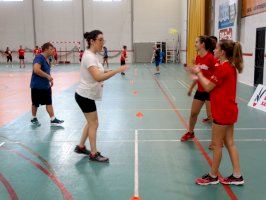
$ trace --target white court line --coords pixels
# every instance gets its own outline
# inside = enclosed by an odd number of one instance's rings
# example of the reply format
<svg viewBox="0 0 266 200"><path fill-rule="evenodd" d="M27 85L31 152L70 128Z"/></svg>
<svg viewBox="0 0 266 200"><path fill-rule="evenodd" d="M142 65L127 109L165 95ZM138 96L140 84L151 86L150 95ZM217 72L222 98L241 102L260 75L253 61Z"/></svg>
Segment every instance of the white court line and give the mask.
<svg viewBox="0 0 266 200"><path fill-rule="evenodd" d="M133 108L135 109L131 108L133 109L97 109L98 111L103 112L118 111L137 111L141 110L146 111L173 111L173 109L161 108L136 108L137 109ZM80 111L80 109L75 110L71 109L64 109L64 111ZM183 110L185 111L190 110L192 109L187 109L183 108L185 109L177 109L182 111ZM204 110L206 109L201 109Z"/></svg>
<svg viewBox="0 0 266 200"><path fill-rule="evenodd" d="M188 88L191 86L189 84L182 80L179 80Z"/></svg>
<svg viewBox="0 0 266 200"><path fill-rule="evenodd" d="M4 145L5 143L6 142L2 142L0 145L0 147Z"/></svg>
<svg viewBox="0 0 266 200"><path fill-rule="evenodd" d="M181 140L177 139L169 140L171 139L166 140L160 139L161 140L151 139L144 139L142 140L137 139L133 140L102 140L96 141L99 143L135 143L135 154L137 150L137 155L138 153L138 149L136 150L136 145L138 147L138 143L145 142L181 142ZM259 139L248 138L246 139L234 139L235 142L266 142L266 139L258 138ZM49 141L41 142L43 141L40 141L36 142L31 142L31 144L39 144L54 143L75 143L78 141ZM202 142L211 142L211 140L209 139L200 139L197 141ZM138 156L135 155L135 164L136 165L136 161L138 164ZM135 167L135 176L136 174L136 170L138 170L138 166L136 166ZM18 142L7 142L11 144L16 143L20 143ZM193 140L189 140L186 142L193 142ZM138 178L138 173L137 176ZM138 187L138 182L137 185Z"/></svg>
<svg viewBox="0 0 266 200"><path fill-rule="evenodd" d="M177 82L185 88L187 89L189 88L180 81L178 79Z"/></svg>
<svg viewBox="0 0 266 200"><path fill-rule="evenodd" d="M139 196L139 183L138 164L139 166L138 161L138 130L135 130L135 142L134 140L135 144L135 170L134 174L135 172L134 179L134 196L137 197Z"/></svg>
<svg viewBox="0 0 266 200"><path fill-rule="evenodd" d="M145 140L137 140L137 143L142 142L181 142L181 140L180 139L168 140L170 139L166 140L160 139L161 140L151 139L147 139L149 140L143 139ZM98 141L96 142L103 143L115 143L117 142L124 143L122 142L127 143L125 142L131 143L135 142L135 152L136 150L136 139L134 140L119 140L115 141L117 140L103 141ZM234 141L241 142L266 142L266 139L258 138L260 139L255 139L249 138L251 139L234 139ZM200 139L197 141L202 142L211 142L211 139ZM188 142L193 142L193 140L188 140ZM135 161L136 163L136 159L135 157ZM136 155L136 152L135 153Z"/></svg>
<svg viewBox="0 0 266 200"><path fill-rule="evenodd" d="M164 81L161 81L163 85L166 89L167 91L170 95L174 101L176 100L174 96L169 89Z"/></svg>
<svg viewBox="0 0 266 200"><path fill-rule="evenodd" d="M185 131L188 129L138 129L138 131ZM103 129L101 130L102 129L96 131L107 132L114 132L131 131L136 129L112 129L112 130L110 129L106 130L108 129ZM240 130L247 131L251 131L262 130L266 130L266 128L234 128L234 130L242 131ZM207 128L203 129L193 129L196 131L209 131L213 129L210 128ZM75 130L73 131L79 131L79 129Z"/></svg>

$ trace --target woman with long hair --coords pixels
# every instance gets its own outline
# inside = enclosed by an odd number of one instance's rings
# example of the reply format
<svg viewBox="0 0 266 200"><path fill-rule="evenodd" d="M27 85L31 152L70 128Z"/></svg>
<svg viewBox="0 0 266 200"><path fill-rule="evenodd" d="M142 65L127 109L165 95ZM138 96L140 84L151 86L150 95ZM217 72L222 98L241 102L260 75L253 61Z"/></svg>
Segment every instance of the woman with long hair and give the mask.
<svg viewBox="0 0 266 200"><path fill-rule="evenodd" d="M216 58L220 60L219 66L215 67L214 73L210 79L206 78L199 66L189 69L193 74L197 76L198 80L206 91L210 92L211 98L211 108L213 120L212 133L213 156L213 160L210 172L202 177L195 180L197 184L202 185L215 184L219 183L218 172L222 156L222 147L224 143L228 151L233 167L233 173L229 177L220 179L222 184L244 185L244 180L241 174L238 152L234 142L234 125L237 121L238 115L238 107L236 101L237 74L243 72L243 66L242 49L240 43L229 40L223 40L218 43L214 53Z"/></svg>

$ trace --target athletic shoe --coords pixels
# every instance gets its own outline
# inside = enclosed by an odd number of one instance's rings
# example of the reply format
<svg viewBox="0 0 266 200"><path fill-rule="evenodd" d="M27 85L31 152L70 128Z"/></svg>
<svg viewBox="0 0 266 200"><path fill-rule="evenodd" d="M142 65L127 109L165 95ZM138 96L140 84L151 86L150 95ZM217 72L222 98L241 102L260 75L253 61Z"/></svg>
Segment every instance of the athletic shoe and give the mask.
<svg viewBox="0 0 266 200"><path fill-rule="evenodd" d="M102 156L100 152L97 152L97 153L93 155L91 152L89 156L91 161L102 162L109 162L109 158Z"/></svg>
<svg viewBox="0 0 266 200"><path fill-rule="evenodd" d="M38 120L37 118L33 118L32 120L31 118L31 123L36 126L41 126L41 125Z"/></svg>
<svg viewBox="0 0 266 200"><path fill-rule="evenodd" d="M195 181L196 184L201 185L217 184L219 183L218 176L216 178L212 178L209 174L206 174L201 177L203 178L197 178Z"/></svg>
<svg viewBox="0 0 266 200"><path fill-rule="evenodd" d="M63 123L65 121L61 120L60 120L56 118L53 120L51 120L51 125L59 125Z"/></svg>
<svg viewBox="0 0 266 200"><path fill-rule="evenodd" d="M89 154L91 153L86 147L85 145L82 149L79 145L78 145L77 144L74 150L74 152L78 153L79 154L91 155Z"/></svg>
<svg viewBox="0 0 266 200"><path fill-rule="evenodd" d="M228 184L235 185L242 185L244 184L244 180L242 176L238 178L234 177L233 174L232 175L226 178L221 178L221 183L223 184L230 185Z"/></svg>
<svg viewBox="0 0 266 200"><path fill-rule="evenodd" d="M185 133L181 138L181 141L184 142L190 139L193 139L195 137L194 132L190 133L191 132L189 132Z"/></svg>
<svg viewBox="0 0 266 200"><path fill-rule="evenodd" d="M123 72L121 72L121 75L125 75L125 73Z"/></svg>

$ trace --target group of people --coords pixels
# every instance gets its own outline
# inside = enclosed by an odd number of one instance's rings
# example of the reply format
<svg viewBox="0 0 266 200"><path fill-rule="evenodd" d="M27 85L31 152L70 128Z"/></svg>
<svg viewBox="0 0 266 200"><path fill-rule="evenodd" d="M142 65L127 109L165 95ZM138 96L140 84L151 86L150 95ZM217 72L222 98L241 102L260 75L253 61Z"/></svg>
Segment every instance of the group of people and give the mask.
<svg viewBox="0 0 266 200"><path fill-rule="evenodd" d="M209 149L213 150L213 160L210 172L195 180L196 184L203 185L216 184L220 182L224 184L244 185L244 180L240 168L238 152L234 142L234 125L237 121L238 115L238 108L236 100L237 74L242 72L243 68L243 64L242 51L240 43L229 40L221 40L218 43L216 37L198 36L195 42L195 46L197 54L194 65L187 68L192 77L193 82L189 90L188 95L190 96L195 85L198 85L192 104L188 131L181 137L181 141L184 142L195 137L194 128L200 111L205 102L208 117L202 121L205 122L212 122L212 133L211 144L209 145ZM233 174L225 178L218 178L218 171L222 156L222 149L224 145L228 151L233 167Z"/></svg>
<svg viewBox="0 0 266 200"><path fill-rule="evenodd" d="M26 51L21 44L17 52L19 60L20 68L25 68L25 53ZM12 67L13 56L12 58L12 52L8 46L3 54L6 56L7 62L7 66L10 63ZM57 63L57 52L55 47L53 50L53 55L48 58L49 62ZM36 48L32 51L34 59L37 55L38 55L42 53L42 48L40 48L37 46L34 47Z"/></svg>
<svg viewBox="0 0 266 200"><path fill-rule="evenodd" d="M121 51L120 58L120 65L122 66L126 64L127 54L127 46L125 45L123 45L123 47ZM106 46L103 46L103 62L102 64L104 68L105 64L107 65L107 68L109 68L109 64L108 59L109 58L108 54L108 50ZM82 49L80 52L79 58L80 62L81 62L84 52ZM121 72L121 75L125 76L125 72Z"/></svg>
<svg viewBox="0 0 266 200"><path fill-rule="evenodd" d="M238 153L234 141L234 125L237 121L238 115L238 109L236 101L236 96L237 74L242 72L243 68L243 63L242 52L240 43L229 40L222 40L218 42L215 37L199 36L195 42L195 46L197 53L193 66L186 67L194 80L187 95L191 95L193 89L196 84L198 88L194 96L192 105L188 131L182 136L181 141L184 142L195 137L194 129L198 115L205 102L207 109L207 117L203 122L213 122L212 129L212 137L210 147L213 151L213 160L210 172L202 177L195 180L197 184L202 185L216 184L220 182L224 184L230 184L241 185L245 183L241 173ZM126 54L126 46L124 46L121 55L121 66L113 70L105 69L97 56L104 47L104 36L102 32L98 30L83 33L88 45L81 58L80 77L80 81L75 93L75 99L86 120L79 143L74 149L75 153L88 155L90 160L100 162L109 162L109 158L101 154L98 149L96 144L97 130L99 125L97 109L95 101L102 99L103 82L120 72L123 76L128 68L125 64ZM32 123L40 125L36 117L38 105L45 105L51 119L51 124L60 124L64 121L56 118L52 107L51 88L53 85L53 79L50 73L50 67L47 59L52 56L54 47L51 43L47 43L42 46L42 53L36 56L33 63L33 69L31 83L32 109ZM222 156L222 149L224 145L227 149L233 166L233 174L226 178L218 178L218 171ZM85 145L87 138L90 144L90 150ZM107 49L105 49L104 57L108 59ZM155 62L158 62L158 55L155 55ZM155 54L159 53L155 49Z"/></svg>

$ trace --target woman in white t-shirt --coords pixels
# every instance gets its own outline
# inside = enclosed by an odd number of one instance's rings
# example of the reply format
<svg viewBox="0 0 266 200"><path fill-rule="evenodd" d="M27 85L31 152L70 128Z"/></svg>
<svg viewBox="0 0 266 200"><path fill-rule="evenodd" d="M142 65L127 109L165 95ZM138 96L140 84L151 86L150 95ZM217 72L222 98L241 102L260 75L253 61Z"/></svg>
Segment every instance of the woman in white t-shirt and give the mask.
<svg viewBox="0 0 266 200"><path fill-rule="evenodd" d="M101 155L98 151L96 147L96 136L98 125L98 117L96 105L94 100L101 100L103 87L103 81L108 79L118 73L124 72L127 68L127 66L122 66L114 70L105 71L96 54L102 50L104 43L103 33L99 30L95 30L90 32L85 32L84 37L87 41L88 45L88 49L84 53L81 61L80 76L80 82L76 90L75 97L77 103L84 114L87 122L83 130L82 136L79 145L76 146L75 151L77 153L89 155L90 160L101 162L109 162L108 158ZM88 137L90 143L91 151L89 151L85 146L85 142Z"/></svg>

